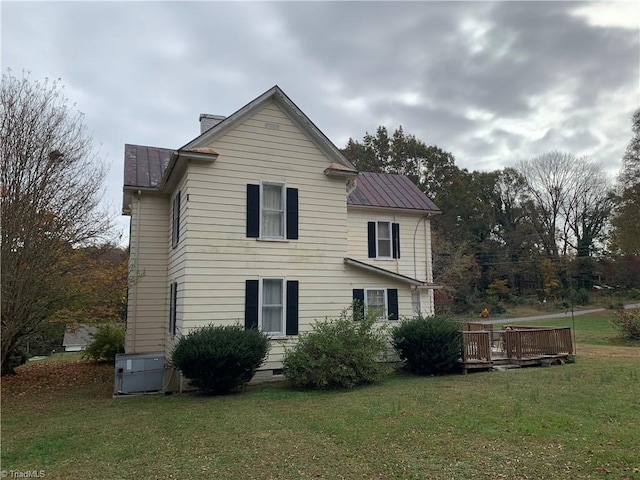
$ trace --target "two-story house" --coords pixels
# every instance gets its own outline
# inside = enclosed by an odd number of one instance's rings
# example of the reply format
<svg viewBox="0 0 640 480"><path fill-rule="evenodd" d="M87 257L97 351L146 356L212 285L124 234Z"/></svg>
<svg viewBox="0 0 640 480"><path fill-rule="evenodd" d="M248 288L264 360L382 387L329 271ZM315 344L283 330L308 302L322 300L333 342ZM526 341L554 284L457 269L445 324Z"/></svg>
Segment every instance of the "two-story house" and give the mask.
<svg viewBox="0 0 640 480"><path fill-rule="evenodd" d="M168 361L176 339L199 326L240 324L267 332L274 340L263 373L280 373L285 346L294 344L299 333L311 330L314 321L337 316L357 298L367 308L380 308L382 322L393 322L404 316L433 314L430 217L439 210L406 176L359 172L277 85L229 116L201 115L201 135L176 150L126 144L123 213L131 216L129 280L126 343L126 353L163 352Z"/></svg>

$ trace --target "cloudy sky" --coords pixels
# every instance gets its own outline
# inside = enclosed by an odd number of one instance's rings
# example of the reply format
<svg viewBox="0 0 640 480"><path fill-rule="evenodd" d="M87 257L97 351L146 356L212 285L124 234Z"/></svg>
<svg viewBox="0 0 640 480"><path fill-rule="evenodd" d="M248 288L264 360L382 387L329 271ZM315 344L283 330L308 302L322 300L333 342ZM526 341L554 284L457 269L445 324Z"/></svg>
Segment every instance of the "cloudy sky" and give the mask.
<svg viewBox="0 0 640 480"><path fill-rule="evenodd" d="M61 78L67 96L83 112L97 148L111 166L104 199L118 213L121 206L124 143L178 148L199 134L199 113L229 115L277 83L326 135L341 149L350 137L358 140L381 124L392 130L399 125L420 139L454 154L458 167L484 171L500 169L554 149L594 158L614 176L631 135L631 115L640 105L640 7L638 2L313 2L1 2L1 69L11 68L16 76L28 69L31 79ZM128 219L120 217L117 225L127 242Z"/></svg>

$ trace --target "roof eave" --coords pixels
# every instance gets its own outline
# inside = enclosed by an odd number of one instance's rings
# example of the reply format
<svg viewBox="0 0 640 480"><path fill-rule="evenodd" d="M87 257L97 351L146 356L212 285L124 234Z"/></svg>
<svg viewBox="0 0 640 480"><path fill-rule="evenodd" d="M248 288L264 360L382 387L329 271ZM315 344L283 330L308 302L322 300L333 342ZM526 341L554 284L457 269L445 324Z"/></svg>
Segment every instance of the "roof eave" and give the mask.
<svg viewBox="0 0 640 480"><path fill-rule="evenodd" d="M378 275L393 279L400 282L408 284L419 289L438 289L443 287L436 285L403 275L378 267L348 257L344 259L344 263Z"/></svg>
<svg viewBox="0 0 640 480"><path fill-rule="evenodd" d="M184 147L173 152L170 158L169 162L158 187L159 190L165 193L170 193L173 189L179 178L185 171L188 161L195 161L205 163L213 163L218 157L218 153L207 147ZM177 162L181 158L186 161Z"/></svg>
<svg viewBox="0 0 640 480"><path fill-rule="evenodd" d="M396 212L400 211L408 213L413 213L427 215L435 215L443 213L439 210L418 209L414 208L395 207L377 206L371 205L351 204L347 203L347 208L363 209L371 209L379 211L392 211Z"/></svg>

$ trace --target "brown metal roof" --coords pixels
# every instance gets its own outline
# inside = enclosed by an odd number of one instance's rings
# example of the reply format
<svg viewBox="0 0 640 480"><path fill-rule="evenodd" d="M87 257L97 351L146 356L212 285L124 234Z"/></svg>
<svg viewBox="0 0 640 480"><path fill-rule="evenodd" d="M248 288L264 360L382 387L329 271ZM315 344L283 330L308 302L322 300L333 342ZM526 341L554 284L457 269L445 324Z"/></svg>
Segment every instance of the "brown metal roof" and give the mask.
<svg viewBox="0 0 640 480"><path fill-rule="evenodd" d="M428 211L439 211L438 207L406 176L397 174L362 172L355 178L355 189L348 195L347 204L353 206L367 206L406 209Z"/></svg>
<svg viewBox="0 0 640 480"><path fill-rule="evenodd" d="M124 185L128 186L154 188L158 186L161 180L164 171L174 150L162 148L136 145L125 144Z"/></svg>

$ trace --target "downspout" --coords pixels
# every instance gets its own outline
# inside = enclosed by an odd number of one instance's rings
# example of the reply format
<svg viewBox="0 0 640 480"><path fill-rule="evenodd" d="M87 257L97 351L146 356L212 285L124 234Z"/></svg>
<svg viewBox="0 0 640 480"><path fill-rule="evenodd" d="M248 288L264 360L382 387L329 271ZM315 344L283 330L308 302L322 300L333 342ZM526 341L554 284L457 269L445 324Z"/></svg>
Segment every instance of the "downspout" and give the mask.
<svg viewBox="0 0 640 480"><path fill-rule="evenodd" d="M140 261L140 230L141 198L141 190L137 190L136 215L136 219L135 232L136 236L135 249L136 253L135 266L135 286L133 299L134 307L133 305L134 317L134 327L132 333L132 347L135 354L136 348L136 334L138 318L138 312L137 308L138 304L138 285Z"/></svg>

